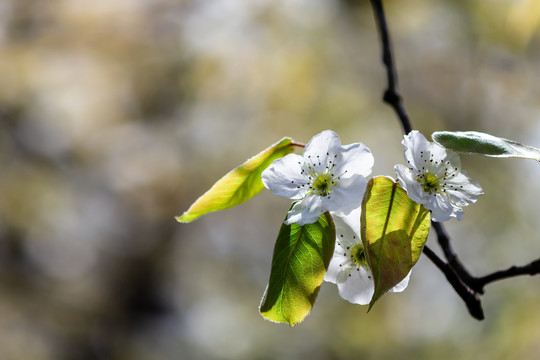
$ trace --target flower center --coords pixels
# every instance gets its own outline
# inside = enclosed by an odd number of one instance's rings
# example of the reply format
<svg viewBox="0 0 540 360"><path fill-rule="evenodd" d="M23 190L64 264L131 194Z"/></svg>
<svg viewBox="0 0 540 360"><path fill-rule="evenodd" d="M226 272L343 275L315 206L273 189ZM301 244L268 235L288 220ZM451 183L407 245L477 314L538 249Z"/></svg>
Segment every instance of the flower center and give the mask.
<svg viewBox="0 0 540 360"><path fill-rule="evenodd" d="M422 179L421 179L423 191L432 194L430 193L436 192L440 185L439 180L434 174L430 173L425 173Z"/></svg>
<svg viewBox="0 0 540 360"><path fill-rule="evenodd" d="M362 244L358 243L353 246L350 253L351 255L352 262L357 266L367 266L367 262Z"/></svg>
<svg viewBox="0 0 540 360"><path fill-rule="evenodd" d="M318 175L316 179L313 181L312 186L314 192L323 197L329 195L330 192L335 183L332 177L329 173L323 173Z"/></svg>

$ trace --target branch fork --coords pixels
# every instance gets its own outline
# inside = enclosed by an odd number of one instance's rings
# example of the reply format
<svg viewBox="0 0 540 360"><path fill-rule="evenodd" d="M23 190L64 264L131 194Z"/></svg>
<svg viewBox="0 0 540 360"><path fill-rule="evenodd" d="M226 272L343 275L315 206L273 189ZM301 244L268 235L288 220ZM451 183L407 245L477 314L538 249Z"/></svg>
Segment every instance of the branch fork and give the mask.
<svg viewBox="0 0 540 360"><path fill-rule="evenodd" d="M474 276L465 268L452 248L450 239L441 223L432 221L432 228L436 231L438 242L444 254L446 261L442 259L426 245L423 250L424 254L439 268L456 292L465 303L471 316L478 320L484 320L484 315L480 297L484 293L485 286L495 281L523 275L535 275L540 274L540 258L524 266L512 266L508 269L496 271L490 274L479 277ZM404 133L408 134L412 129L410 121L397 86L397 74L394 61L390 37L382 0L371 0L372 7L382 47L382 61L386 71L387 79L387 88L383 94L383 101L393 108L402 126Z"/></svg>

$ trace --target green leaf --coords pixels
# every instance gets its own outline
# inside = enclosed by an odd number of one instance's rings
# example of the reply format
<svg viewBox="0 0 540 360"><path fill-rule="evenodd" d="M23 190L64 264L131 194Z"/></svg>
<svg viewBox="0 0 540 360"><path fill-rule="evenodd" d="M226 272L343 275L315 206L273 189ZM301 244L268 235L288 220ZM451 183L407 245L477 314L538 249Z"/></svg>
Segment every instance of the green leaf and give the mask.
<svg viewBox="0 0 540 360"><path fill-rule="evenodd" d="M292 326L302 321L309 313L314 303L330 261L333 255L335 242L335 228L331 217L328 212L319 217L317 222L300 226L296 224L288 225L283 224L281 228L275 245L272 262L270 278L259 309L261 314L267 319L275 322L286 323Z"/></svg>
<svg viewBox="0 0 540 360"><path fill-rule="evenodd" d="M375 285L375 290L368 311L381 296L405 278L420 256L430 228L430 212L420 205L412 201L407 195L406 191L391 179L381 176L371 179L368 183L362 205L361 226L361 235L368 262L373 274Z"/></svg>
<svg viewBox="0 0 540 360"><path fill-rule="evenodd" d="M210 189L194 202L188 210L180 216L175 217L177 221L185 223L190 222L208 213L229 208L237 205L251 198L264 188L261 178L261 174L273 161L286 155L293 151L292 139L286 137L249 159L245 162L231 171L215 183Z"/></svg>
<svg viewBox="0 0 540 360"><path fill-rule="evenodd" d="M462 132L457 132L442 131L432 133L433 140L442 146L457 152L479 154L495 157L513 157L533 159L540 162L540 149L522 144L514 141L498 137L485 133L472 131Z"/></svg>

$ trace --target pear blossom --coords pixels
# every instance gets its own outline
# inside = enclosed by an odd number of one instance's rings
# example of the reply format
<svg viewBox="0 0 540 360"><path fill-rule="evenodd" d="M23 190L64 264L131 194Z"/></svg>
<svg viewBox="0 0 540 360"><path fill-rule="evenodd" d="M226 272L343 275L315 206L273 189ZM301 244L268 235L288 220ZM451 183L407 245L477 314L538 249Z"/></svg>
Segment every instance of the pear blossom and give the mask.
<svg viewBox="0 0 540 360"><path fill-rule="evenodd" d="M302 225L315 222L324 212L329 211L344 215L361 205L367 182L366 178L371 172L374 163L374 159L369 149L363 143L355 143L342 146L339 137L334 131L326 130L313 137L305 147L303 155L289 154L282 158L275 160L262 174L262 181L265 187L271 190L274 194L294 200L294 204L288 213L285 223L289 225L295 223Z"/></svg>
<svg viewBox="0 0 540 360"><path fill-rule="evenodd" d="M462 207L474 203L483 192L478 182L469 178L467 172L461 170L461 164L459 156L454 152L435 143L429 142L419 131L412 131L403 139L404 156L408 166L399 164L394 167L399 183L406 191L410 198L432 212L432 220L439 222L448 220L452 217L462 220L464 214Z"/></svg>
<svg viewBox="0 0 540 360"><path fill-rule="evenodd" d="M372 273L367 261L360 235L360 218L361 208L353 210L348 216L337 216L333 214L333 218L336 231L336 240L334 253L324 278L325 281L337 284L338 290L341 297L352 303L363 305L369 304L374 293L374 282ZM410 272L403 280L390 290L390 292L401 292L407 287L410 276Z"/></svg>

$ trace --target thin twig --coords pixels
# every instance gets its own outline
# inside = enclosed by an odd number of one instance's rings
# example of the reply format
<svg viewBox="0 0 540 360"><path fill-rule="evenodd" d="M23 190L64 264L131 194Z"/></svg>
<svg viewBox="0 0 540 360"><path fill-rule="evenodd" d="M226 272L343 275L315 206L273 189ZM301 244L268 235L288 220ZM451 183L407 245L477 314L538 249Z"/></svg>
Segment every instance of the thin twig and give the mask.
<svg viewBox="0 0 540 360"><path fill-rule="evenodd" d="M437 223L433 223L439 239L439 242L450 265L441 260L429 247L424 246L424 252L428 257L445 275L447 279L459 295L465 302L470 312L473 317L480 320L484 318L480 300L475 289L474 290L468 285L470 280L473 278L465 269L450 246L450 241L441 224ZM382 60L386 71L388 84L383 96L383 101L391 106L397 114L405 134L409 133L412 129L408 115L403 105L402 99L397 89L397 74L393 58L392 51L391 42L383 6L382 0L371 0L373 11L381 41L382 47Z"/></svg>
<svg viewBox="0 0 540 360"><path fill-rule="evenodd" d="M449 264L459 276L464 283L472 290L478 294L484 294L484 287L492 282L518 276L527 275L533 276L534 275L540 274L540 259L533 261L527 265L519 266L512 266L508 269L496 271L487 275L479 277L472 276L463 265L454 251L451 245L450 240L444 229L440 223L432 221L432 225L437 233L437 238L440 245Z"/></svg>
<svg viewBox="0 0 540 360"><path fill-rule="evenodd" d="M484 293L484 287L488 284L500 280L523 275L535 275L540 274L540 259L523 266L513 266L507 269L497 271L481 277L472 276L461 262L451 246L450 239L441 223L431 222L436 232L439 244L444 253L447 263L440 259L429 247L425 246L423 252L445 275L447 279L459 295L465 302L472 316L477 319L484 319L479 295ZM388 86L383 95L383 101L392 107L396 113L405 133L409 133L412 129L408 115L404 108L401 96L397 89L397 74L392 53L391 42L383 6L382 0L371 0L373 10L382 46L382 60L386 70Z"/></svg>
<svg viewBox="0 0 540 360"><path fill-rule="evenodd" d="M408 134L412 129L407 113L403 105L401 96L398 91L397 82L398 84L397 73L392 54L392 50L390 38L384 10L382 0L371 0L372 7L379 32L382 46L382 60L386 70L388 84L383 96L383 101L391 106L396 113L403 127L404 133Z"/></svg>
<svg viewBox="0 0 540 360"><path fill-rule="evenodd" d="M449 236L447 234L441 223L432 221L432 226L435 230L437 234L437 238L440 246L444 254L446 259L449 264L466 284L472 289L478 293L483 295L483 288L478 286L477 282L477 278L471 275L467 269L463 265L454 251L451 245Z"/></svg>
<svg viewBox="0 0 540 360"><path fill-rule="evenodd" d="M479 296L461 280L460 276L454 271L454 269L442 260L430 249L426 246L424 246L423 252L444 274L456 292L464 301L472 317L478 320L484 320L484 314Z"/></svg>
<svg viewBox="0 0 540 360"><path fill-rule="evenodd" d="M509 268L504 270L500 270L484 276L474 279L476 282L478 287L483 291L484 286L492 282L513 277L524 275L528 275L532 276L535 275L540 274L540 258L526 265L522 266L513 266Z"/></svg>

